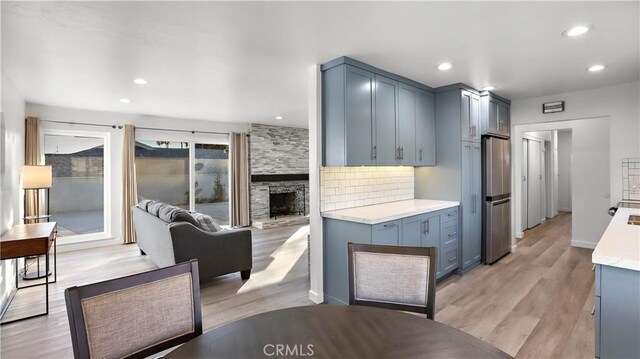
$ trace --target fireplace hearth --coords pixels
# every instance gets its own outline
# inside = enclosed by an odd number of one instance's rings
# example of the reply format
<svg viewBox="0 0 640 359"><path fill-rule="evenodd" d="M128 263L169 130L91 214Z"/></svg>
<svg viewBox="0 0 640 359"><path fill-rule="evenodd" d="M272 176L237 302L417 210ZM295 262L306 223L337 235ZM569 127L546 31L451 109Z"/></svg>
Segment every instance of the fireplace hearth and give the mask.
<svg viewBox="0 0 640 359"><path fill-rule="evenodd" d="M295 215L306 215L305 185L280 185L276 186L269 186L269 218L277 218L278 216Z"/></svg>

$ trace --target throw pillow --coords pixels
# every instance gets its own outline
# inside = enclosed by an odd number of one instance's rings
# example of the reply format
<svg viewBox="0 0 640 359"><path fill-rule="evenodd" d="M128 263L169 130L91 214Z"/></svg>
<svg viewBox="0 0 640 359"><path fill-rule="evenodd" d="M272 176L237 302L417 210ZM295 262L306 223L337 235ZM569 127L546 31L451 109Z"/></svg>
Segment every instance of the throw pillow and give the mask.
<svg viewBox="0 0 640 359"><path fill-rule="evenodd" d="M163 203L158 210L158 217L163 220L167 222L171 222L171 212L178 207L175 207L175 206L164 203Z"/></svg>
<svg viewBox="0 0 640 359"><path fill-rule="evenodd" d="M152 201L148 204L147 208L147 212L153 215L157 216L159 215L159 211L162 206L166 205L165 203Z"/></svg>
<svg viewBox="0 0 640 359"><path fill-rule="evenodd" d="M187 222L191 224L200 229L204 229L201 225L187 210L177 207L165 204L159 211L159 218L167 222L173 223L174 222Z"/></svg>
<svg viewBox="0 0 640 359"><path fill-rule="evenodd" d="M153 201L146 199L142 199L137 205L137 207L141 209L141 210L148 211L148 205L152 203L153 203Z"/></svg>
<svg viewBox="0 0 640 359"><path fill-rule="evenodd" d="M199 222L199 223L202 228L206 231L213 232L217 232L222 230L222 229L219 225L211 216L196 212L191 215Z"/></svg>

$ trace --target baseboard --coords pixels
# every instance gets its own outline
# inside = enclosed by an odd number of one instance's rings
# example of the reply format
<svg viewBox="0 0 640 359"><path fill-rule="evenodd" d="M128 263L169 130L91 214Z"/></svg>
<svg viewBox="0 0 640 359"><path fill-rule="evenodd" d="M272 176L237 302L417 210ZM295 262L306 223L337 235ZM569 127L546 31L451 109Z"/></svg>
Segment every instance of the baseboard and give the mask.
<svg viewBox="0 0 640 359"><path fill-rule="evenodd" d="M453 272L457 275L463 275L468 273L477 267L481 265L481 261L479 260L469 265L464 269L458 269Z"/></svg>
<svg viewBox="0 0 640 359"><path fill-rule="evenodd" d="M58 243L57 246L57 252L60 253L73 251L85 249L101 247L115 245L119 244L123 244L120 238L110 238L112 239L107 239L91 240L83 242L79 242L62 244Z"/></svg>
<svg viewBox="0 0 640 359"><path fill-rule="evenodd" d="M572 212L572 209L570 208L559 207L558 210L560 212Z"/></svg>
<svg viewBox="0 0 640 359"><path fill-rule="evenodd" d="M324 296L324 301L321 303L331 304L348 305L348 302L344 302L340 300L325 293Z"/></svg>
<svg viewBox="0 0 640 359"><path fill-rule="evenodd" d="M319 304L323 303L323 297L317 293L311 290L309 292L309 299L314 302L314 303Z"/></svg>
<svg viewBox="0 0 640 359"><path fill-rule="evenodd" d="M512 245L511 248L511 253L515 253L517 248L517 245Z"/></svg>
<svg viewBox="0 0 640 359"><path fill-rule="evenodd" d="M524 237L524 232L516 232L516 238L519 239L523 239Z"/></svg>
<svg viewBox="0 0 640 359"><path fill-rule="evenodd" d="M4 317L5 312L7 311L17 291L17 287L16 289L14 283L11 290L5 299L1 304L0 302L0 318Z"/></svg>
<svg viewBox="0 0 640 359"><path fill-rule="evenodd" d="M546 222L546 217L542 219L541 219L540 223L542 224Z"/></svg>
<svg viewBox="0 0 640 359"><path fill-rule="evenodd" d="M571 242L571 246L576 247L582 248L593 249L596 247L597 243L591 242L580 241L572 239Z"/></svg>

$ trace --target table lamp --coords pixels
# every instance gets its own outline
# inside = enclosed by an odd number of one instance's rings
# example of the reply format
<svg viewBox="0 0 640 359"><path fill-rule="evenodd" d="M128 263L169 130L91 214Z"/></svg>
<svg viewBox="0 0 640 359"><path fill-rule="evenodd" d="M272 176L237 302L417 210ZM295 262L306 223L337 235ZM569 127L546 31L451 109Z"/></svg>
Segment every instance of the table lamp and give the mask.
<svg viewBox="0 0 640 359"><path fill-rule="evenodd" d="M48 221L49 215L49 190L52 186L52 167L43 165L25 165L22 172L23 178L23 188L25 192L24 201L24 207L25 215L23 218L24 224L32 222L38 223L42 218ZM40 256L37 256L37 271L34 273L28 273L27 258L25 258L24 265L24 272L23 279L30 280L42 278L51 273L40 275ZM35 191L35 213L32 215L27 215L27 191ZM47 208L45 216L40 213L40 189L47 189L47 196L46 200Z"/></svg>
<svg viewBox="0 0 640 359"><path fill-rule="evenodd" d="M34 220L38 223L40 219L49 217L49 190L52 186L52 167L43 165L25 165L23 168L23 188L25 191L24 206L25 204L25 218L24 216L25 223L29 220ZM32 216L26 216L27 202L27 191L35 191L35 214ZM41 216L40 211L40 189L47 189L47 198L46 200L47 206L46 216Z"/></svg>

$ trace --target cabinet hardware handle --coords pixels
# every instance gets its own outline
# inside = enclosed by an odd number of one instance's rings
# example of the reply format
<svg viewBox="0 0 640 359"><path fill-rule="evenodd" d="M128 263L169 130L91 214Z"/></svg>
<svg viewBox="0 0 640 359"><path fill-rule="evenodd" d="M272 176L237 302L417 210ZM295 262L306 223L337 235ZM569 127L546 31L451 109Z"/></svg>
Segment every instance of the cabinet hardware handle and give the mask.
<svg viewBox="0 0 640 359"><path fill-rule="evenodd" d="M455 256L453 257L448 260L450 262L454 262L452 261L456 260L457 257Z"/></svg>
<svg viewBox="0 0 640 359"><path fill-rule="evenodd" d="M372 149L372 158L374 161L377 157L377 146L373 146Z"/></svg>
<svg viewBox="0 0 640 359"><path fill-rule="evenodd" d="M423 159L423 151L421 148L419 151L419 161L422 161Z"/></svg>
<svg viewBox="0 0 640 359"><path fill-rule="evenodd" d="M385 223L384 228L389 228L397 226L397 224L393 223L389 223L391 224L386 224Z"/></svg>
<svg viewBox="0 0 640 359"><path fill-rule="evenodd" d="M400 158L401 160L404 159L404 148L402 147L400 147Z"/></svg>
<svg viewBox="0 0 640 359"><path fill-rule="evenodd" d="M456 235L457 233L458 232L454 232L449 234L448 233L448 237L452 237Z"/></svg>
<svg viewBox="0 0 640 359"><path fill-rule="evenodd" d="M471 213L475 213L475 194L476 193L472 194L471 199L471 204L472 210L471 208Z"/></svg>
<svg viewBox="0 0 640 359"><path fill-rule="evenodd" d="M430 220L428 219L424 221L423 220L424 228L423 233L426 234L428 234L430 230Z"/></svg>
<svg viewBox="0 0 640 359"><path fill-rule="evenodd" d="M396 160L399 160L400 158L400 154L399 156L400 150L400 149L398 146L396 149L396 156L395 154Z"/></svg>
<svg viewBox="0 0 640 359"><path fill-rule="evenodd" d="M592 316L595 315L596 308L594 304L593 310L592 308L591 314Z"/></svg>

